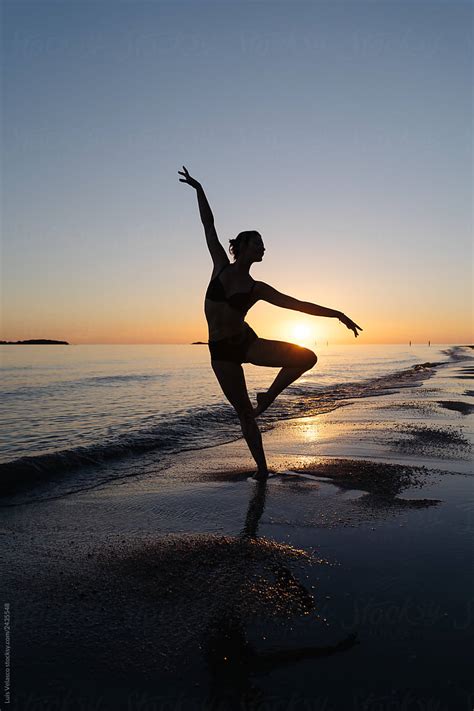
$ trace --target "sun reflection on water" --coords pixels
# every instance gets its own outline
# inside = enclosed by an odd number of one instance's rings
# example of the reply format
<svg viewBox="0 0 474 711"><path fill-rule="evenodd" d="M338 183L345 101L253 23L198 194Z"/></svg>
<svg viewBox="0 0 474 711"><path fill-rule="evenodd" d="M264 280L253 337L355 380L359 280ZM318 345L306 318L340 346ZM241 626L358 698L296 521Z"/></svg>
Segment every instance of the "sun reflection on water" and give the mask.
<svg viewBox="0 0 474 711"><path fill-rule="evenodd" d="M299 429L302 436L305 441L316 441L320 439L321 435L319 424L316 419L309 420L311 421L300 424Z"/></svg>

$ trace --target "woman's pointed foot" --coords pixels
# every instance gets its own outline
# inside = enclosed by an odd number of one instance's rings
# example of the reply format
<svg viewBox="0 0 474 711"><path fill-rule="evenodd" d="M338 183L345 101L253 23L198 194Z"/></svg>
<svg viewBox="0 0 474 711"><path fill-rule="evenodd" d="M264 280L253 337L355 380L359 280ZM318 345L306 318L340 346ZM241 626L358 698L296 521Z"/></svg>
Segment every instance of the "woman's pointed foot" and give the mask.
<svg viewBox="0 0 474 711"><path fill-rule="evenodd" d="M256 397L257 401L257 405L254 409L254 415L255 417L261 414L268 408L272 401L268 395L266 391L261 393L257 393Z"/></svg>

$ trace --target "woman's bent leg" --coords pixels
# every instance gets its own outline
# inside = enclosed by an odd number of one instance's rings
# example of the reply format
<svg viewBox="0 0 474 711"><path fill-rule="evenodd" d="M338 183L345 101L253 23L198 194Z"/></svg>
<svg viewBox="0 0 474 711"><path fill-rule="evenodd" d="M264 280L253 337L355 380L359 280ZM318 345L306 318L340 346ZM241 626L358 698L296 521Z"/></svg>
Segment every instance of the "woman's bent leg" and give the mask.
<svg viewBox="0 0 474 711"><path fill-rule="evenodd" d="M243 369L241 365L233 362L212 360L211 365L225 395L236 411L239 419L244 437L257 466L259 474L263 475L268 473L261 434L255 419L255 415L247 391Z"/></svg>
<svg viewBox="0 0 474 711"><path fill-rule="evenodd" d="M251 344L246 355L251 364L273 367L283 366L267 392L257 395L257 406L253 412L256 417L265 410L285 388L297 379L305 372L313 367L317 361L317 355L309 349L290 343L259 338Z"/></svg>

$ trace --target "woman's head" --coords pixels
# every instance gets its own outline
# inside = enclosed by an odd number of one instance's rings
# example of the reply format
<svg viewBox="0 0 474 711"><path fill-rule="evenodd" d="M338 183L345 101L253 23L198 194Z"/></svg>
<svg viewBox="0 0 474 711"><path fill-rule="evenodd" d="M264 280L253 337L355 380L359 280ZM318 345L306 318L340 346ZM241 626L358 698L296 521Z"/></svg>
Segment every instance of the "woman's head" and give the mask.
<svg viewBox="0 0 474 711"><path fill-rule="evenodd" d="M264 249L262 237L258 231L254 230L239 232L236 238L229 240L230 245L229 250L235 261L244 253L249 254L253 261L260 260L263 258Z"/></svg>

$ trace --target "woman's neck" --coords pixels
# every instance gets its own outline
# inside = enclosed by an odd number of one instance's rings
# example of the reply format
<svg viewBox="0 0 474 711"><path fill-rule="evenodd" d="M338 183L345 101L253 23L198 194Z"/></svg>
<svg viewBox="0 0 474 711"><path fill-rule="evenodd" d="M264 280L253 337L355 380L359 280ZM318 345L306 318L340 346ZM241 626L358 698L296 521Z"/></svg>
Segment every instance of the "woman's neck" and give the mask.
<svg viewBox="0 0 474 711"><path fill-rule="evenodd" d="M252 262L244 258L237 258L234 264L235 270L239 275L248 275Z"/></svg>

